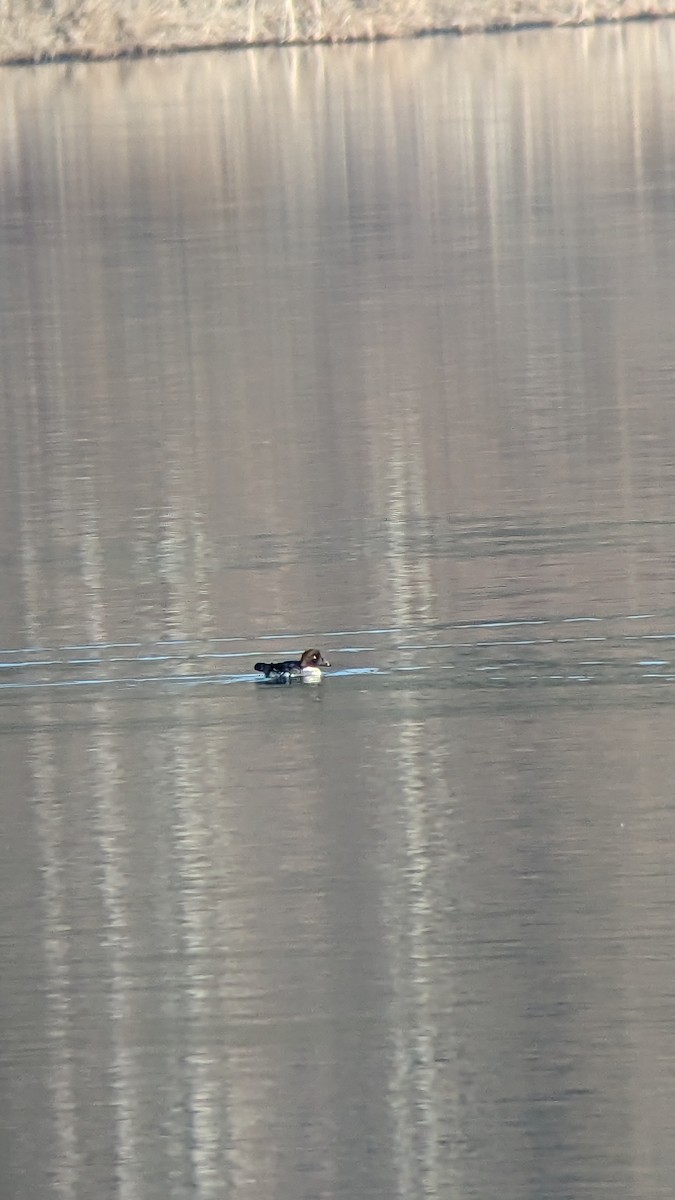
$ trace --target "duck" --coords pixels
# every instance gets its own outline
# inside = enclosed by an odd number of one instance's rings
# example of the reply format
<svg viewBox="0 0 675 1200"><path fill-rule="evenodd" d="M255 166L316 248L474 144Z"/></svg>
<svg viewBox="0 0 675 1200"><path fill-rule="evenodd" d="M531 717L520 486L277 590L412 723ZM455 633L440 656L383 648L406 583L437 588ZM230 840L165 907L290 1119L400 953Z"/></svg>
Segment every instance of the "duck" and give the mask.
<svg viewBox="0 0 675 1200"><path fill-rule="evenodd" d="M319 650L311 648L304 651L299 659L279 662L258 662L254 664L254 670L263 674L267 681L288 684L296 680L304 683L319 684L323 676L322 669L331 665L322 655Z"/></svg>

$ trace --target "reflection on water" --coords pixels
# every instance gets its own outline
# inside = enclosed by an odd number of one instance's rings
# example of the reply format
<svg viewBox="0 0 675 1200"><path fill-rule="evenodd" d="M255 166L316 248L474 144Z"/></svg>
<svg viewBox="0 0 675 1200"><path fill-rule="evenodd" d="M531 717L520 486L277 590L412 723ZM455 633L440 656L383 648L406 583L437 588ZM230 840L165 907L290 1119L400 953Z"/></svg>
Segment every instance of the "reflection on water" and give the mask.
<svg viewBox="0 0 675 1200"><path fill-rule="evenodd" d="M371 46L202 55L165 61L11 71L0 75L0 556L0 736L6 826L0 845L2 1199L248 1197L370 1197L670 1197L675 1166L672 936L675 455L672 412L675 245L670 198L675 152L675 26L668 24ZM254 659L318 643L336 667L322 689L254 687Z"/></svg>

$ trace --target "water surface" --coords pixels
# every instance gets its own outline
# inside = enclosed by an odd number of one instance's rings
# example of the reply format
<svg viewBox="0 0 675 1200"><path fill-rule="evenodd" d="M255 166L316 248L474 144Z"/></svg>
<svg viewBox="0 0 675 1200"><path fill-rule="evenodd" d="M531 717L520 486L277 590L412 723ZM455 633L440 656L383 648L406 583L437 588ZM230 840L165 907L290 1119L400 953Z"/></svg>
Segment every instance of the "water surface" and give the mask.
<svg viewBox="0 0 675 1200"><path fill-rule="evenodd" d="M2 1200L244 1198L375 1200L424 1197L653 1200L671 1196L675 1165L674 805L675 311L675 25L668 23L364 46L216 53L156 61L7 70L0 77L0 724L4 825L0 848ZM256 686L251 664L316 644L335 665L321 689Z"/></svg>

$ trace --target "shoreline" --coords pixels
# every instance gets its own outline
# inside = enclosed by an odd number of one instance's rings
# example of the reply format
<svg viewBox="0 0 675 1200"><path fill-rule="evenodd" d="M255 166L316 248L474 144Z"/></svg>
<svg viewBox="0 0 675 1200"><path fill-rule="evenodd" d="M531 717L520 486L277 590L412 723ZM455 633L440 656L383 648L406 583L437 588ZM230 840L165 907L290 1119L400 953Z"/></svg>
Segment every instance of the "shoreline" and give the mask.
<svg viewBox="0 0 675 1200"><path fill-rule="evenodd" d="M563 28L657 20L675 16L675 0L598 0L587 4L582 0L510 0L508 6L497 1L490 7L482 0L386 0L369 6L348 0L334 0L324 8L319 0L287 0L282 7L273 0L252 0L246 8L226 0L193 0L187 7L179 0L165 0L161 10L150 0L72 0L70 12L33 11L30 0L16 0L11 17L0 17L0 66L28 66L56 62L108 61L203 51L373 42L394 39L509 32L546 28Z"/></svg>

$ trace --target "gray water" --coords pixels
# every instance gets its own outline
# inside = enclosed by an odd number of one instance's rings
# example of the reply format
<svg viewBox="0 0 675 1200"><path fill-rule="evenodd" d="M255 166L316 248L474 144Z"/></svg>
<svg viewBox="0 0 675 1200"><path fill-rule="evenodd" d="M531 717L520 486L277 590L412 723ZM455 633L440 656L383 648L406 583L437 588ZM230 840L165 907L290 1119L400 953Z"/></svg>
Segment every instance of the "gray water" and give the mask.
<svg viewBox="0 0 675 1200"><path fill-rule="evenodd" d="M3 1200L307 1200L670 1199L675 1175L675 221L675 22L338 48L274 49L105 65L60 65L0 72L0 750L3 826L0 842L0 1194ZM334 664L321 688L257 686L251 665L317 644Z"/></svg>

